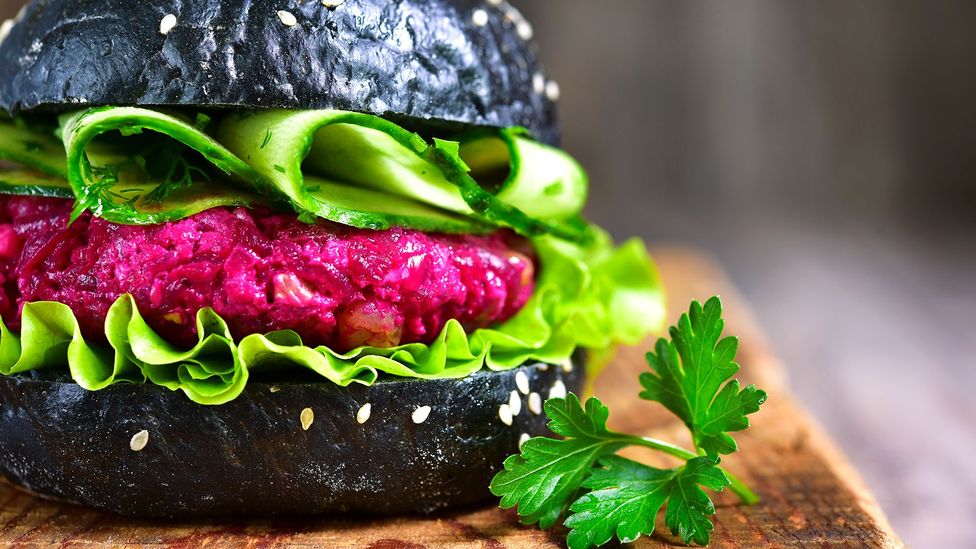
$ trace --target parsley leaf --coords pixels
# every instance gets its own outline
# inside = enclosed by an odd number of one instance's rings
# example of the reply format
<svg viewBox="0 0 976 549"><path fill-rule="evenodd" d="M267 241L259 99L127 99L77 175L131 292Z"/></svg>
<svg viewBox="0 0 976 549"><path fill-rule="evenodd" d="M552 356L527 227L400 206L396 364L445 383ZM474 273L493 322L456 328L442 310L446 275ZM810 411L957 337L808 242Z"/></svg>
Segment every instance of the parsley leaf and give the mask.
<svg viewBox="0 0 976 549"><path fill-rule="evenodd" d="M645 390L639 396L644 399L661 403L684 422L693 435L695 447L713 458L737 451L737 443L727 432L743 430L749 426L747 415L758 411L767 394L750 385L740 391L738 381L727 382L740 368L734 360L739 342L733 336L720 339L724 326L721 301L714 296L703 306L697 301L693 302L688 313L681 316L677 326L670 329L671 341L659 339L654 351L646 355L652 371L641 374L640 381Z"/></svg>
<svg viewBox="0 0 976 549"><path fill-rule="evenodd" d="M654 532L656 516L668 497L676 474L674 469L655 469L618 456L609 456L599 460L602 468L594 470L583 486L594 491L584 494L569 507L572 513L564 524L571 529L566 541L570 548L584 547L606 544L615 534L622 543L631 543L642 535L649 535Z"/></svg>
<svg viewBox="0 0 976 549"><path fill-rule="evenodd" d="M584 407L573 393L546 402L545 411L550 420L549 429L564 439L537 437L524 442L520 453L505 459L504 469L495 476L489 489L501 499L501 508L516 507L523 522L549 528L565 514L569 514L564 523L570 530L567 540L570 549L584 549L609 542L614 537L625 543L654 532L657 515L666 507L664 521L672 533L688 543L708 544L714 527L710 519L716 509L703 488L720 491L728 487L747 504L757 503L759 498L744 483L719 467L719 456L737 451L736 442L727 433L749 427L748 415L758 410L767 395L753 386L740 390L738 381L728 381L740 368L734 361L738 341L732 337L720 339L724 325L719 298L712 298L703 306L696 301L670 332L673 341L659 340L653 353L646 355L652 371L641 374L642 398L660 403L680 418L692 432L696 452L660 440L615 432L607 429L608 409L596 398L588 399ZM639 446L660 451L683 461L673 469L654 468L614 455L626 446Z"/></svg>
<svg viewBox="0 0 976 549"><path fill-rule="evenodd" d="M726 475L718 466L716 462L707 457L700 457L688 461L677 473L668 501L665 522L673 534L677 535L686 543L690 541L703 545L709 542L710 534L714 527L708 517L716 512L714 506L708 495L698 486L703 486L719 492L732 483Z"/></svg>
<svg viewBox="0 0 976 549"><path fill-rule="evenodd" d="M502 498L500 506L507 509L516 506L525 524L539 522L540 528L548 528L561 516L566 506L600 457L613 453L625 446L627 442L605 428L609 411L597 398L590 398L583 409L577 396L571 393L564 399L551 399L546 402L545 411L550 420L549 429L567 439L561 440L539 437L528 440L523 446L521 452L506 459L503 470L496 475L489 486L492 493Z"/></svg>
<svg viewBox="0 0 976 549"><path fill-rule="evenodd" d="M674 535L678 536L686 543L692 541L703 545L708 543L713 526L708 517L716 512L709 498L699 485L718 491L729 485L729 480L710 458L700 457L689 460L684 466L672 469L660 469L647 466L619 456L608 456L599 461L600 468L594 470L582 485L592 491L581 496L569 509L573 512L564 524L572 530L566 540L571 549L584 548L607 543L615 534L620 542L629 543L644 535L652 534L655 527L655 518L662 507L667 504L666 523Z"/></svg>

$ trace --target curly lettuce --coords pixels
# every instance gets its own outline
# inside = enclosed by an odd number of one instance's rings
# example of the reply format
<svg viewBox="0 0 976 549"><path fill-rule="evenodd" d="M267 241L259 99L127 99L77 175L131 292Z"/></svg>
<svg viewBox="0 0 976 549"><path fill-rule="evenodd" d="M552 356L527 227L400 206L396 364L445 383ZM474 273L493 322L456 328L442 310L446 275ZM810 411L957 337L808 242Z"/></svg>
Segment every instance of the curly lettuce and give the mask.
<svg viewBox="0 0 976 549"><path fill-rule="evenodd" d="M581 245L546 236L533 238L541 266L535 293L517 315L499 326L467 332L456 320L450 320L431 344L413 343L390 348L361 347L342 354L325 346L307 347L292 330L249 335L236 341L220 316L210 309L199 310L196 319L198 341L191 349L181 349L168 342L146 325L132 296L122 295L109 310L105 325L106 345L86 341L69 306L54 302L25 303L20 333L14 333L0 322L0 374L8 375L43 369L63 369L84 389L99 390L115 383L151 383L182 392L199 404L218 405L231 401L243 392L251 372L277 373L306 369L337 385L372 384L382 375L422 379L463 377L482 369L507 370L532 361L558 363L568 359L578 346L601 354L616 343L636 344L648 333L659 328L664 320L663 296L657 273L642 243L635 239L615 248L606 234L594 229L588 244Z"/></svg>

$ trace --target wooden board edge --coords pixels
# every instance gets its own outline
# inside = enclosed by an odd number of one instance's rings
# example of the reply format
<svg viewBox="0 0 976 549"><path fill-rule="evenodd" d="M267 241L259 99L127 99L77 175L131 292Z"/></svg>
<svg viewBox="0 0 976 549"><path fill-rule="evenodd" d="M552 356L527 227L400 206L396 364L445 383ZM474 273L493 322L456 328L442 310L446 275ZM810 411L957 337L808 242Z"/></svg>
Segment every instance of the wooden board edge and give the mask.
<svg viewBox="0 0 976 549"><path fill-rule="evenodd" d="M887 516L860 474L819 421L794 399L792 403L804 417L806 421L810 441L831 465L838 477L842 479L855 496L862 510L871 517L885 536L884 549L901 549L907 546L895 532Z"/></svg>
<svg viewBox="0 0 976 549"><path fill-rule="evenodd" d="M679 245L664 244L652 247L651 254L656 262L661 258L668 258L660 263L666 265L692 265L695 272L708 274L700 278L715 286L708 288L692 289L696 299L704 299L713 294L720 295L730 312L727 316L734 330L743 338L749 338L751 348L761 350L750 358L762 363L757 365L758 374L755 382L768 390L775 391L782 395L789 395L789 405L796 409L798 417L803 419L811 443L835 471L838 477L850 488L862 510L875 521L878 528L884 536L884 549L901 549L907 546L895 532L887 516L858 471L816 417L797 400L790 389L788 370L780 361L765 333L757 316L749 303L731 280L715 256L700 249ZM669 302L669 321L685 305Z"/></svg>

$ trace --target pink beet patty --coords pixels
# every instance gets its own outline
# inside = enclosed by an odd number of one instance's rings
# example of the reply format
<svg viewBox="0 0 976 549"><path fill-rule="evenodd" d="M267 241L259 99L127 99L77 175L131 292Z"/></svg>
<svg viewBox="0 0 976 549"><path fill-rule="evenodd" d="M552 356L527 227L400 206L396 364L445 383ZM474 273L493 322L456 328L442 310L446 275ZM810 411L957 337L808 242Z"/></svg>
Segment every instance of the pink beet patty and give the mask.
<svg viewBox="0 0 976 549"><path fill-rule="evenodd" d="M176 222L144 226L117 225L86 214L69 226L71 200L18 196L0 198L0 312L8 326L19 327L19 310L25 301L58 301L72 308L87 338L104 341L104 319L111 304L123 293L132 293L146 322L170 342L186 347L196 342L195 313L210 306L226 320L235 337L284 329L295 330L308 345L324 344L341 351L364 345L384 347L413 342L431 342L451 317L470 330L505 322L524 305L534 290L533 252L525 240L505 231L486 236L433 234L398 228L384 231L360 230L330 223L304 224L293 215L238 208L215 208Z"/></svg>

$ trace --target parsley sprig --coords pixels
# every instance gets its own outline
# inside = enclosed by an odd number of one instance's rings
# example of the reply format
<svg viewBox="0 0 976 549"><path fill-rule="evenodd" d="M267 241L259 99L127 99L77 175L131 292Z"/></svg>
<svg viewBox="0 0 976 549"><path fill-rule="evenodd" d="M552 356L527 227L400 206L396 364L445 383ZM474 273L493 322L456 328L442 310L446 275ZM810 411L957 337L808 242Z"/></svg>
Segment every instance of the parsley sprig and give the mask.
<svg viewBox="0 0 976 549"><path fill-rule="evenodd" d="M716 511L704 488L720 492L727 486L747 504L758 503L758 496L738 479L719 467L720 456L736 452L739 446L729 433L749 427L748 415L758 411L767 394L751 385L741 389L737 380L728 381L740 370L734 360L737 349L737 338L721 337L724 326L720 299L715 296L702 305L697 300L669 331L672 340L659 339L653 352L646 354L650 370L640 376L642 399L660 403L682 420L692 434L694 452L664 441L611 431L607 427L609 409L595 397L583 404L574 393L545 402L550 431L564 438L535 437L525 442L520 453L509 457L491 483L491 491L501 498L501 508L516 507L523 522L549 528L563 516L570 531L566 541L571 549L581 549L605 544L615 536L624 544L653 533L658 512L666 506L665 523L684 543L708 544L713 527L709 517ZM683 461L680 466L670 469L655 468L615 455L627 446L638 446L660 451Z"/></svg>

